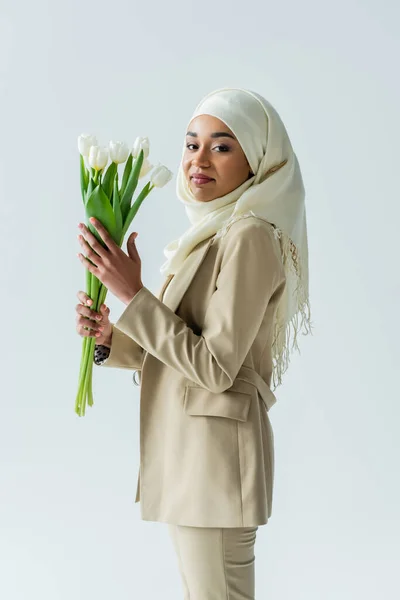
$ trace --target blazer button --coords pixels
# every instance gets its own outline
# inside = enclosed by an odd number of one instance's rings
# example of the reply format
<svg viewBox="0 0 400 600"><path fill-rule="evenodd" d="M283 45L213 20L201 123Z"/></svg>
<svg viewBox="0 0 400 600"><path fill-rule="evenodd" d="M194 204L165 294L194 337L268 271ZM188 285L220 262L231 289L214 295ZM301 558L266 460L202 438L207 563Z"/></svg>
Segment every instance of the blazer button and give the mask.
<svg viewBox="0 0 400 600"><path fill-rule="evenodd" d="M136 381L136 373L140 374L140 371L139 370L135 370L133 373L133 381L134 385L139 386L140 386L140 380L138 381Z"/></svg>

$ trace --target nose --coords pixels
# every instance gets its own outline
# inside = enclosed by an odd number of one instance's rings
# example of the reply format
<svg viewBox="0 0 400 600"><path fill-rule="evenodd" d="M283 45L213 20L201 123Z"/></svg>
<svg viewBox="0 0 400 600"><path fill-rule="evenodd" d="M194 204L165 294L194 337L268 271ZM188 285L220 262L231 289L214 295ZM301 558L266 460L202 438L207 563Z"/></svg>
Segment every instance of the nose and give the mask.
<svg viewBox="0 0 400 600"><path fill-rule="evenodd" d="M195 155L192 158L192 164L195 165L204 166L208 165L209 167L210 163L208 152L208 150L204 148L201 150L197 150Z"/></svg>

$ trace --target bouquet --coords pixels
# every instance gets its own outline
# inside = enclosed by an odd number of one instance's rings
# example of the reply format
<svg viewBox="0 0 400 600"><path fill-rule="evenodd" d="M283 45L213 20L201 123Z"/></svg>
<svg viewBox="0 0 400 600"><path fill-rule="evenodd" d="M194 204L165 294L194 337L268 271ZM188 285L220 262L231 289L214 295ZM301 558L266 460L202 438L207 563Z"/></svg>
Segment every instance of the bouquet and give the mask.
<svg viewBox="0 0 400 600"><path fill-rule="evenodd" d="M104 245L97 231L89 220L93 216L101 222L115 242L121 247L126 233L141 204L154 187L163 187L172 177L172 172L159 163L155 168L149 161L149 141L147 137L137 137L131 152L125 143L117 141L109 143L109 147L100 147L95 136L82 133L78 138L78 147L80 155L80 184L86 219L86 226L97 239ZM96 338L86 336L83 341L79 377L78 392L76 398L75 411L80 417L85 415L86 402L93 407L92 376ZM86 269L86 293L92 300L91 309L97 311L104 302L108 291L94 274ZM150 180L143 187L133 203L132 199L139 181L151 171ZM118 166L124 164L121 182L119 177ZM106 168L110 158L110 165Z"/></svg>

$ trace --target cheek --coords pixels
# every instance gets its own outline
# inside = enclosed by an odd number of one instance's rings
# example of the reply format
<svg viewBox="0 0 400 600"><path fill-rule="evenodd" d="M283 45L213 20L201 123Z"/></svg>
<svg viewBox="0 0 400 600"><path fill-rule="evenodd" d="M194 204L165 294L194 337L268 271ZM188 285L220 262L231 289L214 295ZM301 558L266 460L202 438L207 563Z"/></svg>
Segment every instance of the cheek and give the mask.
<svg viewBox="0 0 400 600"><path fill-rule="evenodd" d="M221 168L223 171L224 177L227 177L232 180L233 179L238 180L242 178L243 173L247 172L247 169L243 166L243 161L236 158L238 157L226 157L226 160L221 164Z"/></svg>
<svg viewBox="0 0 400 600"><path fill-rule="evenodd" d="M220 177L220 182L222 189L228 192L242 184L248 177L248 168L245 161L236 157L227 157L227 160L220 164L218 170Z"/></svg>
<svg viewBox="0 0 400 600"><path fill-rule="evenodd" d="M184 172L187 172L190 166L190 161L187 157L183 157L182 162L182 167Z"/></svg>

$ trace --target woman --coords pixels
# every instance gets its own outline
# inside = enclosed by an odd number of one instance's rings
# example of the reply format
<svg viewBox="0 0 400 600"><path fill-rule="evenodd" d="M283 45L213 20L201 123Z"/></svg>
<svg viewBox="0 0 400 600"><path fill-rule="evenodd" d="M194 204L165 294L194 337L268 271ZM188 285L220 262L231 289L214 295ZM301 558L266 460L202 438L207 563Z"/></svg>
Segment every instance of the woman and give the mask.
<svg viewBox="0 0 400 600"><path fill-rule="evenodd" d="M296 336L301 328L310 333L307 233L303 183L299 166L283 123L274 108L261 96L248 90L224 88L208 94L198 105L189 123L177 179L177 196L184 206L192 226L178 239L165 246L166 261L160 269L166 278L158 299L141 281L140 258L135 245L136 232L128 238L128 255L115 245L99 223L94 224L108 247L106 252L84 226L83 248L95 266L80 258L127 307L115 325L108 320L108 307L101 308L103 329L98 332L84 292L78 293L78 333L97 336L96 362L105 366L132 369L140 372L140 465L136 501L140 501L142 520L167 522L176 553L186 599L254 598L255 562L254 549L257 527L268 522L272 509L274 470L273 433L267 413L276 400L273 390L280 384L289 361L290 339L297 348Z"/></svg>

